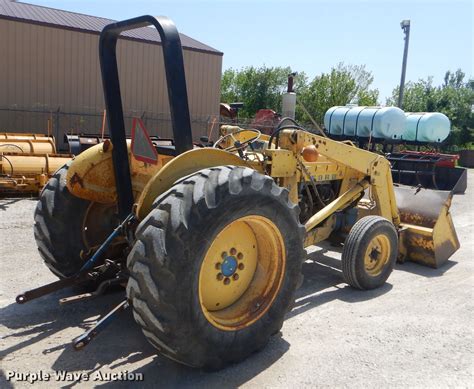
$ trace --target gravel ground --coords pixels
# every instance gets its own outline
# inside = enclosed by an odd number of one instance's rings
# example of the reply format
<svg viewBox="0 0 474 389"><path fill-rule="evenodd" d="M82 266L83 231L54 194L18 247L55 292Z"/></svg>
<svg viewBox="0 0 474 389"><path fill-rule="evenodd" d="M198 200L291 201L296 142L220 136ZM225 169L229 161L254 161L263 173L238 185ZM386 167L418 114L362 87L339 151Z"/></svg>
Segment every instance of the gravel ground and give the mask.
<svg viewBox="0 0 474 389"><path fill-rule="evenodd" d="M473 328L473 300L474 208L473 203L474 173L471 169L467 194L454 197L452 212L461 247L446 265L436 270L410 263L398 265L386 285L377 291L361 292L344 285L340 268L340 253L333 248L313 248L304 267L305 282L298 292L297 302L284 324L281 336L274 337L265 349L242 363L216 373L208 373L187 368L155 355L128 311L81 352L72 351L70 340L80 334L99 317L122 299L122 293L109 294L91 302L60 307L57 299L71 294L71 290L62 291L21 306L14 303L15 296L26 289L56 280L42 263L34 243L32 216L36 201L28 199L0 199L0 347L0 388L31 386L25 379L25 374L42 372L43 380L35 383L36 387L51 387L132 386L132 381L108 381L107 373L122 374L129 372L144 380L139 386L272 387L474 387ZM61 381L56 380L53 372L67 372L71 374ZM18 375L8 382L6 376L13 373ZM50 373L49 382L44 376Z"/></svg>

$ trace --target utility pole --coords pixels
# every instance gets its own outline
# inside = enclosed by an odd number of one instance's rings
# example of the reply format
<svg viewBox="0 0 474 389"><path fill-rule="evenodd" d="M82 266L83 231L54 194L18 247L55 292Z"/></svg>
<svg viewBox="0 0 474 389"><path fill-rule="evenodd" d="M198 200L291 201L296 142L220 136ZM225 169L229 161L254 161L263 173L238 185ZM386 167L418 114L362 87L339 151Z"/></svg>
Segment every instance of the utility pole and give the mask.
<svg viewBox="0 0 474 389"><path fill-rule="evenodd" d="M405 41L403 58L402 67L401 79L400 84L398 100L398 106L401 110L402 108L404 92L405 80L407 60L409 42L410 30L410 20L404 20L399 24L404 32L405 36L404 41Z"/></svg>

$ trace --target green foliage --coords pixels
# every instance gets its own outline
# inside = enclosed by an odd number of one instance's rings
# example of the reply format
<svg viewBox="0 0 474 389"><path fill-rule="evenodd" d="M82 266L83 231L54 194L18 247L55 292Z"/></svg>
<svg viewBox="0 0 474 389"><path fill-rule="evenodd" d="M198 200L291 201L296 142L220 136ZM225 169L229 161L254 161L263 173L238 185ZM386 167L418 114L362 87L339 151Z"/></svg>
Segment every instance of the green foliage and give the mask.
<svg viewBox="0 0 474 389"><path fill-rule="evenodd" d="M378 91L369 89L373 79L372 74L366 70L364 66L345 65L340 63L327 74L322 74L316 77L310 82L304 72L297 73L295 88L299 99L305 106L313 117L321 123L325 112L333 105L344 105L356 99L360 104L369 105L375 105L378 97ZM244 107L240 112L240 117L252 117L259 109L268 108L280 112L281 108L282 93L286 92L287 77L293 70L289 67L246 67L241 70L229 69L223 73L221 85L221 102L244 102ZM297 107L297 119L309 123L309 118Z"/></svg>
<svg viewBox="0 0 474 389"><path fill-rule="evenodd" d="M242 117L252 117L260 109L266 108L280 111L281 105L282 93L286 91L287 77L292 71L290 67L267 67L265 66L258 68L252 66L244 68L240 71L233 69L227 69L222 76L221 89L221 101L229 103L232 102L244 102L244 107L238 114ZM305 79L304 73L299 76Z"/></svg>
<svg viewBox="0 0 474 389"><path fill-rule="evenodd" d="M465 147L474 141L474 116L472 111L474 104L474 80L464 81L465 75L459 68L456 72L447 71L442 85L438 86L433 86L433 81L432 76L425 80L421 79L417 82L410 82L406 84L405 89L403 105L404 110L410 112L442 112L451 120L452 126L452 131L446 143L447 147L455 145ZM392 97L387 100L387 105L395 105L398 98L399 86L392 91Z"/></svg>
<svg viewBox="0 0 474 389"><path fill-rule="evenodd" d="M352 102L362 105L376 105L379 92L375 89L370 89L373 79L372 73L366 70L364 65L359 66L355 65L346 65L340 62L336 67L331 69L330 73L323 73L313 79L306 89L301 92L298 91L298 97L311 115L318 123L322 123L326 111L333 106L340 105L345 105ZM303 111L297 110L297 119L307 123L309 119Z"/></svg>

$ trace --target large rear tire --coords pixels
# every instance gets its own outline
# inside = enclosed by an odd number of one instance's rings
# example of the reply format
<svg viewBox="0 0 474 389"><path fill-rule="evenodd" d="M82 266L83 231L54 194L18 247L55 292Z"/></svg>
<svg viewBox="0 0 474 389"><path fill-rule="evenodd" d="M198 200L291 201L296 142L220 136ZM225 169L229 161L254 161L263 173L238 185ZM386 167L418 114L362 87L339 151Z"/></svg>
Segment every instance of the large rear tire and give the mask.
<svg viewBox="0 0 474 389"><path fill-rule="evenodd" d="M42 191L34 215L34 234L39 252L47 267L59 278L69 277L77 273L85 262L81 257L81 253L86 252L92 247L100 243L102 239L110 233L113 228L113 218L114 206L104 206L73 196L69 191L66 185L66 177L71 161L57 171L50 179ZM94 230L87 232L86 218L90 219Z"/></svg>
<svg viewBox="0 0 474 389"><path fill-rule="evenodd" d="M136 242L128 258L129 278L127 294L132 303L134 316L149 341L164 355L183 364L209 369L219 369L230 363L240 361L265 346L271 336L279 331L283 323L284 316L291 306L300 275L304 252L303 247L304 227L298 222L298 207L288 200L288 191L277 186L271 178L248 168L225 166L202 170L187 177L157 199L151 212L140 224L136 233Z"/></svg>

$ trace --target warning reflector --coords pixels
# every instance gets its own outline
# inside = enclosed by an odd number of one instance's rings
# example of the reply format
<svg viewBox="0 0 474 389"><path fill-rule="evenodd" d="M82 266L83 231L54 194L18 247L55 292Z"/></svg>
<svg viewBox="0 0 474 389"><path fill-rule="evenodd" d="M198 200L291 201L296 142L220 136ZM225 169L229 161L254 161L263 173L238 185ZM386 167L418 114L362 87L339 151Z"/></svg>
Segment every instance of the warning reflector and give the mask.
<svg viewBox="0 0 474 389"><path fill-rule="evenodd" d="M158 162L158 154L149 136L141 119L139 118L133 118L132 125L132 138L131 149L133 156L138 160L150 164L156 165Z"/></svg>

